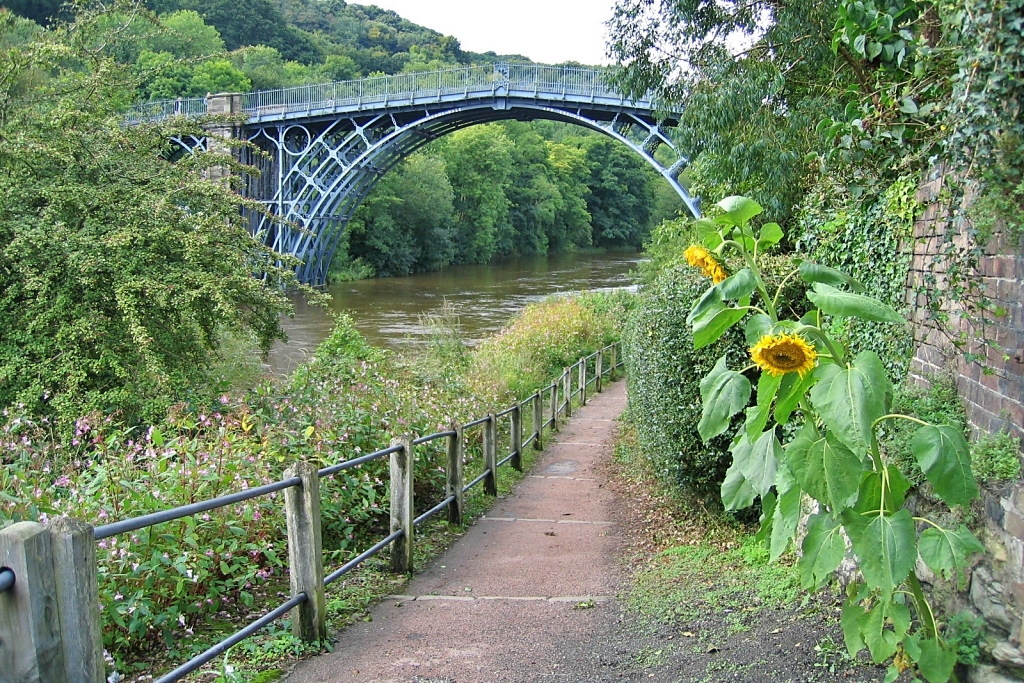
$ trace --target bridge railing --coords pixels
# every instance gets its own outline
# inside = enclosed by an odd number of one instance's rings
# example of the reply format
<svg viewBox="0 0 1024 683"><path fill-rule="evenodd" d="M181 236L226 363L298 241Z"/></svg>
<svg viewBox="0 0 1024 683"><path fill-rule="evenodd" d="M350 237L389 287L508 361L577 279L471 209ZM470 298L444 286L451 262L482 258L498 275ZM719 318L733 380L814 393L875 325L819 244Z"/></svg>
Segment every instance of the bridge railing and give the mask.
<svg viewBox="0 0 1024 683"><path fill-rule="evenodd" d="M504 86L510 90L559 95L622 98L617 90L610 86L603 71L581 67L558 67L542 65L499 62L493 65L460 67L428 72L392 75L250 92L243 95L243 110L249 114L282 113L330 108L376 106L396 101L421 101L431 97L442 98L456 95L489 94ZM189 98L145 103L133 108L127 117L130 124L159 120L172 116L201 116L208 112L205 98Z"/></svg>
<svg viewBox="0 0 1024 683"><path fill-rule="evenodd" d="M46 526L23 521L0 530L0 616L0 641L9 647L15 671L48 683L103 683L107 681L102 648L96 541L284 491L291 595L285 602L160 678L154 683L174 683L200 668L276 620L292 612L293 633L308 643L327 638L325 587L390 546L392 571L407 573L412 569L415 529L447 508L449 522L462 524L465 493L482 482L485 494L496 496L498 469L507 463L521 471L524 448L542 449L545 428L556 429L560 416L570 417L574 401L585 406L590 388L600 393L605 376L614 381L616 371L623 365L616 342L578 360L549 385L505 409L448 430L417 438L407 436L394 439L388 448L318 469L301 460L287 469L280 481L216 498L99 526L63 517ZM321 538L320 479L390 456L390 534L325 576ZM438 440L447 441L446 498L414 518L414 448ZM463 477L463 441L466 430L482 428L483 473L466 484ZM508 417L508 452L498 461L498 426ZM524 440L523 426L528 419L532 433Z"/></svg>

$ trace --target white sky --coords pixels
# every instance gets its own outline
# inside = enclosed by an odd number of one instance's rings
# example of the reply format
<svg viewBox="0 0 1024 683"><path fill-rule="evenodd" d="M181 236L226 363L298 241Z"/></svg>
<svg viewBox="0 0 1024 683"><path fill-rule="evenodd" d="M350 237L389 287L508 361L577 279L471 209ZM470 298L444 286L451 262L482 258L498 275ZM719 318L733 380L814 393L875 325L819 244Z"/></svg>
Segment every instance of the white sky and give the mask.
<svg viewBox="0 0 1024 683"><path fill-rule="evenodd" d="M536 62L557 63L570 60L593 65L611 63L605 55L607 30L604 24L612 15L614 0L358 0L354 4L374 5L394 11L410 21L458 39L463 49L475 52L493 51L499 54L521 54Z"/></svg>

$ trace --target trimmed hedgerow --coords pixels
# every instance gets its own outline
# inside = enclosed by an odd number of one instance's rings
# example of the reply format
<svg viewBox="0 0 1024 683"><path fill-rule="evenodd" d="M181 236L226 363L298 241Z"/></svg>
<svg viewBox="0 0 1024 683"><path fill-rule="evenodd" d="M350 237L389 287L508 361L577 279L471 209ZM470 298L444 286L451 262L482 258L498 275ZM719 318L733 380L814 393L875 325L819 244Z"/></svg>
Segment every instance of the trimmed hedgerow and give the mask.
<svg viewBox="0 0 1024 683"><path fill-rule="evenodd" d="M704 444L697 432L701 411L699 383L723 354L728 354L731 366L741 365L747 354L742 332L737 329L726 334L719 342L695 351L687 316L695 300L707 289L708 281L691 268L683 266L664 270L641 289L636 306L627 320L623 335L623 347L629 385L629 418L636 427L641 451L651 462L659 478L679 484L692 493L717 501L717 490L730 463L728 437L718 437Z"/></svg>

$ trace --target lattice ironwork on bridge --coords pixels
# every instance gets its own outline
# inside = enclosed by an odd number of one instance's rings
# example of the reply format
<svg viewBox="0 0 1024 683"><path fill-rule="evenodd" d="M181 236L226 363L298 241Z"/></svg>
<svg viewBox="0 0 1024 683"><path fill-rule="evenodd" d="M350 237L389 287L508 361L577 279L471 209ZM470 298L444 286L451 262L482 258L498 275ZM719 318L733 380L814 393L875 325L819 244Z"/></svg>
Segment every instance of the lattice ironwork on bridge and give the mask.
<svg viewBox="0 0 1024 683"><path fill-rule="evenodd" d="M582 68L500 63L492 66L466 67L223 96L146 104L133 113L132 120L140 121L177 115L200 116L227 112L245 117L237 132L264 153L242 148L243 160L260 169L260 174L247 180L246 194L265 203L273 217L251 215L252 229L280 253L294 255L302 261L297 272L300 281L316 285L325 283L330 262L353 213L381 177L399 161L432 140L467 126L504 119L549 119L576 124L606 134L629 146L669 182L694 216L699 216L699 204L677 180L687 161L664 132L678 122L673 117L660 114L652 100L629 101L607 83L604 72Z"/></svg>

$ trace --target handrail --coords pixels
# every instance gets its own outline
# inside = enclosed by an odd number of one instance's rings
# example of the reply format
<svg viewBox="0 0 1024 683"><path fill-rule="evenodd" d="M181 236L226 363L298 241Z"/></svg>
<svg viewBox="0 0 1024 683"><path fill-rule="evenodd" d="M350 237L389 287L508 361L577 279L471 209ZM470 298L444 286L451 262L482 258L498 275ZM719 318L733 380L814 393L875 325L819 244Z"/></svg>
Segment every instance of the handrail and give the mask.
<svg viewBox="0 0 1024 683"><path fill-rule="evenodd" d="M607 71L589 68L503 62L490 65L456 67L432 71L379 76L351 80L328 82L249 92L241 95L242 111L251 115L349 107L363 108L388 104L398 101L408 104L427 98L467 98L473 96L492 96L499 91L532 91L534 96L541 94L559 97L609 97L624 99L623 95L608 83ZM151 101L134 106L127 116L129 124L160 120L174 116L198 117L208 114L207 98L181 98L174 100ZM653 106L646 94L637 104Z"/></svg>
<svg viewBox="0 0 1024 683"><path fill-rule="evenodd" d="M266 485L187 505L95 527L93 534L96 541L116 535L215 509L293 487L302 485L302 479L296 476ZM172 683L187 675L309 599L303 591L267 614L160 678L154 683ZM323 583L325 587L405 535L405 531L398 529L324 578ZM322 468L316 472L319 479L403 450L405 446L398 444L340 463ZM461 508L461 498L452 494L413 520L413 527L417 527L458 500ZM489 477L495 477L495 470L512 460L520 451L514 450L491 468L487 468L478 476L462 488L463 494ZM517 402L510 408L469 422L462 426L463 431L520 409L521 404ZM412 445L419 445L436 439L458 436L457 430L446 430L411 440ZM15 583L14 572L8 568L0 568L0 593L10 589ZM531 436L520 444L521 450L539 438L540 430L556 424L556 415L552 414ZM558 392L561 379L542 388L526 400L541 401L545 392ZM617 342L577 361L570 369L617 346ZM582 388L570 393L559 407L552 398L552 410L560 412ZM620 357L606 369L602 368L601 374L609 373L623 364Z"/></svg>
<svg viewBox="0 0 1024 683"><path fill-rule="evenodd" d="M94 540L100 540L113 536L204 512L265 495L301 484L301 479L297 477L288 479L204 501L99 526L94 528Z"/></svg>
<svg viewBox="0 0 1024 683"><path fill-rule="evenodd" d="M8 590L13 587L16 581L16 577L14 571L5 567L0 570L0 593L6 592Z"/></svg>

